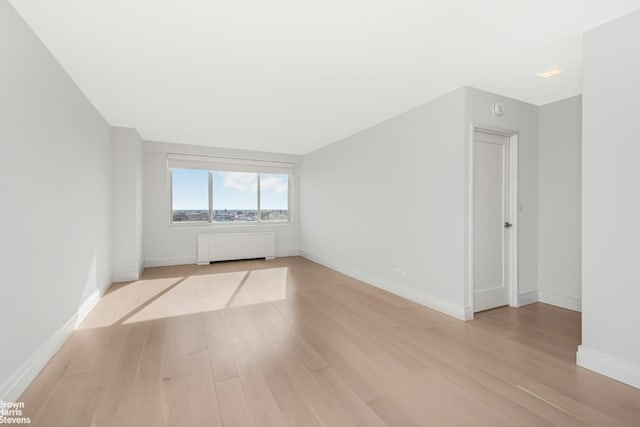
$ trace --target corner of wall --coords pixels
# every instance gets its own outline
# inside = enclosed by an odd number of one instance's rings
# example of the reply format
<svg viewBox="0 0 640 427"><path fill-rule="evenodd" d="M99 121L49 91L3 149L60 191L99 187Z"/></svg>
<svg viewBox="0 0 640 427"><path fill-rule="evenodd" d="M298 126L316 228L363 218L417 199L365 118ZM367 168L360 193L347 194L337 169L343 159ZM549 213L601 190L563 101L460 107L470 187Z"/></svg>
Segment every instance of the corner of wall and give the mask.
<svg viewBox="0 0 640 427"><path fill-rule="evenodd" d="M142 263L143 203L143 159L143 142L135 128L111 127L112 173L111 181L112 191L112 247L111 251L112 265L112 281L117 282L137 280L140 274L140 267Z"/></svg>
<svg viewBox="0 0 640 427"><path fill-rule="evenodd" d="M519 293L518 302L518 306L522 306L527 305L538 302L540 300L539 297L539 291L537 290L529 290L531 291L527 291L521 292Z"/></svg>
<svg viewBox="0 0 640 427"><path fill-rule="evenodd" d="M581 239L581 181L581 154L582 132L581 95L577 95L539 107L538 223L538 263L537 267L539 296L541 302L576 311L581 311L581 259L580 255Z"/></svg>
<svg viewBox="0 0 640 427"><path fill-rule="evenodd" d="M566 295L556 292L545 289L541 289L539 292L539 301L548 304L567 309L579 312L583 311L582 310L582 302L580 298L573 296Z"/></svg>

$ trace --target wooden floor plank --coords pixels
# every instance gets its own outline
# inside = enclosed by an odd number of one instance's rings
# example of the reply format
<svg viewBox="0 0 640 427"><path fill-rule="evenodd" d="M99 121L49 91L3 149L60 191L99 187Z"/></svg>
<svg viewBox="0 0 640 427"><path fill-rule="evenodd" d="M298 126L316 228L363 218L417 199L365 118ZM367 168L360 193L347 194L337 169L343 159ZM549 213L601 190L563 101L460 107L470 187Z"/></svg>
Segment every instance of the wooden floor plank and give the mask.
<svg viewBox="0 0 640 427"><path fill-rule="evenodd" d="M208 312L202 314L202 320L204 325L212 372L215 380L221 380L231 378L237 376L237 372L227 341L225 331L220 323L220 319L216 312Z"/></svg>
<svg viewBox="0 0 640 427"><path fill-rule="evenodd" d="M231 322L226 322L226 333L236 368L252 414L255 421L256 426L271 426L275 427L288 425L289 421L282 411L275 398L271 389L252 352L250 347L243 338L241 332L237 326Z"/></svg>
<svg viewBox="0 0 640 427"><path fill-rule="evenodd" d="M207 350L190 354L189 357L189 377L187 401L189 408L188 415L190 420L189 425L193 427L218 426L222 427L222 419L220 413L219 405L213 377L210 366L209 354Z"/></svg>
<svg viewBox="0 0 640 427"><path fill-rule="evenodd" d="M255 425L239 377L232 378L216 382L216 388L218 396L222 418L225 427L250 427Z"/></svg>
<svg viewBox="0 0 640 427"><path fill-rule="evenodd" d="M165 347L165 352L163 372L164 377L170 377L182 375L187 375L189 371L189 365L188 354L198 352L208 349L202 320L200 314L192 314L182 316L167 318L167 339Z"/></svg>
<svg viewBox="0 0 640 427"><path fill-rule="evenodd" d="M189 389L189 373L183 373L163 378L162 380L160 396L161 411L165 425L179 427L188 427L190 419L189 416L190 405L187 398Z"/></svg>
<svg viewBox="0 0 640 427"><path fill-rule="evenodd" d="M135 381L137 377L149 328L149 323L131 324L129 332L115 363L112 371L109 376L103 379L103 383L104 391L101 396L95 417L96 420L103 420L115 416L130 414L133 410L135 406Z"/></svg>
<svg viewBox="0 0 640 427"><path fill-rule="evenodd" d="M365 403L360 397L340 376L332 367L328 367L314 372L317 383L325 395L333 396L342 409L348 416L351 422L355 426L370 427L381 427L386 425L370 406Z"/></svg>
<svg viewBox="0 0 640 427"><path fill-rule="evenodd" d="M163 370L166 339L166 322L163 318L150 323L149 329L136 380L134 391L134 406L145 406L150 410L157 409L155 405L158 400L163 377Z"/></svg>

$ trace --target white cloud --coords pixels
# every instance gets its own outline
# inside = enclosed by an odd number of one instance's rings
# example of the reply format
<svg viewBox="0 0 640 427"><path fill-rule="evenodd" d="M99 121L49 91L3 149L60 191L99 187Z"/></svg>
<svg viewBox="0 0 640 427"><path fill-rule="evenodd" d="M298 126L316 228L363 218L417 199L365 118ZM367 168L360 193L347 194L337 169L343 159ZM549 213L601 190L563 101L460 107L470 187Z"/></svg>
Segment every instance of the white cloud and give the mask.
<svg viewBox="0 0 640 427"><path fill-rule="evenodd" d="M229 172L220 172L223 178L223 184L225 188L231 188L239 191L246 192L257 192L257 175L253 173Z"/></svg>
<svg viewBox="0 0 640 427"><path fill-rule="evenodd" d="M287 194L288 188L288 177L285 175L263 175L260 185L262 191L274 191L279 194Z"/></svg>

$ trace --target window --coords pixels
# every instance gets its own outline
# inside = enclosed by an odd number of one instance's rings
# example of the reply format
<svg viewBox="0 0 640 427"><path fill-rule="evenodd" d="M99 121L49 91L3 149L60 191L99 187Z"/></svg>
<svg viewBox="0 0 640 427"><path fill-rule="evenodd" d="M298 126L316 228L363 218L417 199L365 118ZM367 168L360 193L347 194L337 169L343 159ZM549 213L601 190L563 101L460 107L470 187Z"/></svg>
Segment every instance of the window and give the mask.
<svg viewBox="0 0 640 427"><path fill-rule="evenodd" d="M208 160L204 162L185 161L182 157L174 161L170 156L168 164L171 172L171 215L172 223L248 223L290 221L290 178L293 173L293 165L274 167L272 163L257 166L255 162L225 164ZM258 169L267 170L263 174Z"/></svg>
<svg viewBox="0 0 640 427"><path fill-rule="evenodd" d="M209 172L205 170L191 169L172 169L172 222L209 222Z"/></svg>
<svg viewBox="0 0 640 427"><path fill-rule="evenodd" d="M256 221L258 217L258 201L257 174L253 173L213 171L213 221L218 222L237 222Z"/></svg>
<svg viewBox="0 0 640 427"><path fill-rule="evenodd" d="M266 174L260 174L260 220L267 221L288 220L289 210L288 206L289 202L288 194L289 188L289 180L287 175Z"/></svg>

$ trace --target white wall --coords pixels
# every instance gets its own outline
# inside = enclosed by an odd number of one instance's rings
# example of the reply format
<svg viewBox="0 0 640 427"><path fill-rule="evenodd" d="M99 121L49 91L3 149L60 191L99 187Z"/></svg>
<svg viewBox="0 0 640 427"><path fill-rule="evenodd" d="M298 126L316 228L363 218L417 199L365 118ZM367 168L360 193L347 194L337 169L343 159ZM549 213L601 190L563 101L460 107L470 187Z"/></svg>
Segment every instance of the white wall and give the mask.
<svg viewBox="0 0 640 427"><path fill-rule="evenodd" d="M518 231L519 297L521 304L537 301L538 239L538 142L539 136L538 123L538 107L524 102L468 87L466 93L465 127L466 131L465 137L468 173L469 153L469 145L471 141L471 125L509 130L518 132L518 193L520 210L518 220ZM494 116L492 108L496 102L504 103L505 111L503 116ZM469 191L468 185L469 181L467 172L466 181L467 185L466 192L467 202ZM466 202L465 208L469 213L469 206ZM465 304L469 306L469 301L465 298Z"/></svg>
<svg viewBox="0 0 640 427"><path fill-rule="evenodd" d="M582 323L583 341L578 353L578 364L608 375L640 388L640 324L638 320L638 304L640 300L640 277L638 268L640 261L640 140L638 132L638 121L640 117L640 58L638 47L640 36L640 10L586 33L584 37L583 127L582 196Z"/></svg>
<svg viewBox="0 0 640 427"><path fill-rule="evenodd" d="M143 238L143 186L142 181L143 156L142 141L136 129L114 127L111 134L112 154L112 211L113 225L112 229L113 265L113 278L114 282L138 280L143 262L142 242Z"/></svg>
<svg viewBox="0 0 640 427"><path fill-rule="evenodd" d="M301 210L301 238L303 254L312 259L378 286L460 318L464 318L465 200L465 160L464 121L465 89L461 88L429 103L305 156L301 164L300 180Z"/></svg>
<svg viewBox="0 0 640 427"><path fill-rule="evenodd" d="M5 0L0 0L0 136L0 222L3 226L0 242L0 283L2 342L0 354L0 400L14 400L36 374L65 338L82 303L110 284L110 128L34 34Z"/></svg>
<svg viewBox="0 0 640 427"><path fill-rule="evenodd" d="M581 307L581 196L582 100L581 95L540 107L539 186L539 218L538 273L539 295L540 301L570 309L580 311Z"/></svg>
<svg viewBox="0 0 640 427"><path fill-rule="evenodd" d="M292 200L292 222L284 224L212 225L190 225L186 224L170 225L170 198L167 159L167 153L182 154L203 155L271 161L279 161L297 163L301 157L294 155L290 155L185 145L154 142L144 142L144 162L143 166L144 186L144 234L144 257L146 266L153 266L196 263L197 235L203 233L217 233L271 231L276 231L276 256L299 255L298 199L297 194L297 170L294 178Z"/></svg>

